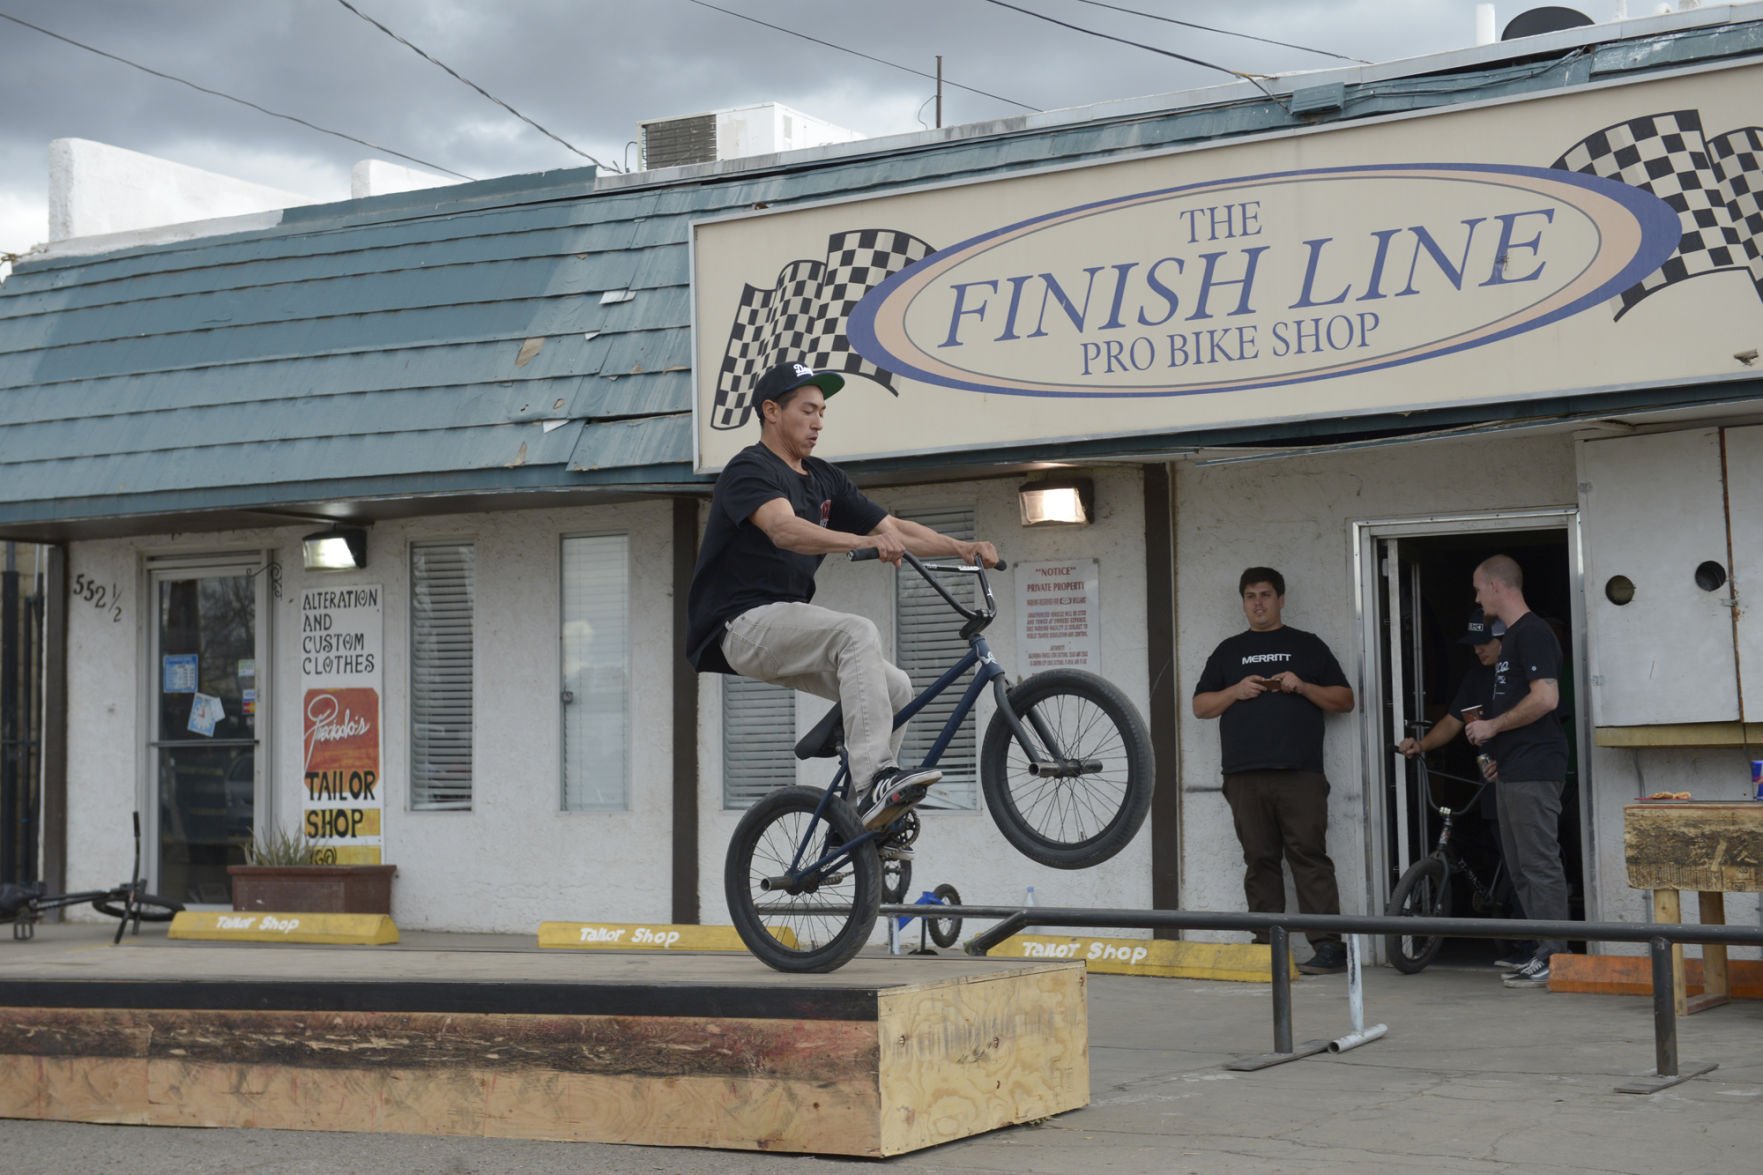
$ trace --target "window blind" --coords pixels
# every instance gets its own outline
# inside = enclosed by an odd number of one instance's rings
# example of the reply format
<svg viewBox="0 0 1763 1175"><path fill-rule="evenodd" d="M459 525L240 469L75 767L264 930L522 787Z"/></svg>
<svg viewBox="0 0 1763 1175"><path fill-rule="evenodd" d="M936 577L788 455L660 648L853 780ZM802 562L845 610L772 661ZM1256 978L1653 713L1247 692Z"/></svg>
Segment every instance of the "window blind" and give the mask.
<svg viewBox="0 0 1763 1175"><path fill-rule="evenodd" d="M910 676L915 692L931 684L966 652L967 644L958 634L963 621L922 578L904 565L896 577L896 664ZM975 717L971 712L960 726L938 764L944 774L942 782L933 788L922 806L967 809L977 808L977 742ZM963 678L919 712L908 726L898 759L903 767L921 763L955 708L968 679ZM912 512L912 519L951 537L972 541L975 527L973 507ZM964 603L975 590L970 578L944 577L944 587Z"/></svg>
<svg viewBox="0 0 1763 1175"><path fill-rule="evenodd" d="M472 807L475 569L475 546L469 543L417 544L411 549L411 806L413 810L468 810Z"/></svg>
<svg viewBox="0 0 1763 1175"><path fill-rule="evenodd" d="M775 788L793 784L797 778L793 749L796 738L795 691L782 686L734 676L723 676L723 808L742 811ZM825 782L830 782L833 770L829 765Z"/></svg>
<svg viewBox="0 0 1763 1175"><path fill-rule="evenodd" d="M628 535L565 538L562 543L561 637L562 641L561 744L563 771L561 804L564 810L620 809L627 806L627 699L629 674Z"/></svg>

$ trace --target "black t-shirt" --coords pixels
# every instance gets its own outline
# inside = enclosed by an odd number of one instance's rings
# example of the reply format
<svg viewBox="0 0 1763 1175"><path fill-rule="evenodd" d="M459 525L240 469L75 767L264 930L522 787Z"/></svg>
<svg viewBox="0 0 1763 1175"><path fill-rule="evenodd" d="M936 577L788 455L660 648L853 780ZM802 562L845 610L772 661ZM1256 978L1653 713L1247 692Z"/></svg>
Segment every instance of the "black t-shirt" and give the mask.
<svg viewBox="0 0 1763 1175"><path fill-rule="evenodd" d="M886 517L887 511L863 495L835 465L811 456L804 460L806 473L797 473L766 446L756 443L739 452L723 469L714 487L710 515L690 588L688 604L688 657L695 668L705 672L732 673L719 648L728 622L749 609L775 602L811 602L815 591L814 577L824 556L796 554L779 548L749 519L758 508L777 498L786 498L799 519L853 534L868 534Z"/></svg>
<svg viewBox="0 0 1763 1175"><path fill-rule="evenodd" d="M1482 665L1479 661L1464 675L1448 708L1449 715L1465 722L1464 710L1472 706L1484 706L1483 717L1490 717L1485 708L1490 700L1494 684L1494 667Z"/></svg>
<svg viewBox="0 0 1763 1175"><path fill-rule="evenodd" d="M1507 629L1495 669L1494 687L1483 717L1494 718L1509 711L1528 695L1532 681L1550 679L1559 683L1562 671L1562 655L1558 640L1546 622L1528 612ZM1483 749L1494 758L1501 779L1533 781L1564 781L1567 767L1567 742L1558 717L1551 711L1526 726L1498 733Z"/></svg>
<svg viewBox="0 0 1763 1175"><path fill-rule="evenodd" d="M1222 771L1226 774L1257 770L1284 770L1323 771L1324 712L1297 694L1269 692L1250 700L1234 702L1221 716ZM1270 677L1288 671L1316 686L1342 686L1348 683L1334 655L1319 637L1287 625L1268 632L1246 631L1224 640L1212 653L1196 685L1195 694L1215 692L1232 686L1247 676Z"/></svg>

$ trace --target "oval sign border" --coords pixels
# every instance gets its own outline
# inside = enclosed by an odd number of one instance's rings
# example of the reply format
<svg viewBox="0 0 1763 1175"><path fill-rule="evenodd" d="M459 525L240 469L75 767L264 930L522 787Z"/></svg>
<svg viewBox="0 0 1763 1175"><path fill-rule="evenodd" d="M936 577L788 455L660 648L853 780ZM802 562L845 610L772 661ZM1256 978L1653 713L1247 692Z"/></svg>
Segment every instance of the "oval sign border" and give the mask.
<svg viewBox="0 0 1763 1175"><path fill-rule="evenodd" d="M1106 399L1184 396L1287 386L1370 372L1423 361L1501 341L1578 314L1633 285L1660 266L1677 248L1683 232L1677 212L1655 195L1625 183L1561 169L1485 163L1415 163L1358 165L1264 173L1139 192L1057 210L993 229L937 251L883 281L854 307L846 329L847 340L858 355L884 369L935 386L1006 395ZM934 280L1001 239L1014 239L1118 208L1252 186L1368 177L1486 182L1494 178L1573 207L1599 227L1599 247L1586 267L1570 282L1514 314L1544 310L1512 323L1512 314L1397 353L1358 363L1291 373L1166 387L1087 388L1068 384L1025 384L1018 380L990 382L935 371L902 357L882 342L883 333L911 341L902 321L907 307ZM1628 256L1610 273L1614 259L1605 256L1613 237L1633 240ZM1600 278L1592 288L1575 294L1575 289L1594 268ZM1565 197L1576 189L1590 198L1591 208ZM1618 214L1613 225L1593 209L1601 205L1605 212ZM925 354L914 342L913 352Z"/></svg>

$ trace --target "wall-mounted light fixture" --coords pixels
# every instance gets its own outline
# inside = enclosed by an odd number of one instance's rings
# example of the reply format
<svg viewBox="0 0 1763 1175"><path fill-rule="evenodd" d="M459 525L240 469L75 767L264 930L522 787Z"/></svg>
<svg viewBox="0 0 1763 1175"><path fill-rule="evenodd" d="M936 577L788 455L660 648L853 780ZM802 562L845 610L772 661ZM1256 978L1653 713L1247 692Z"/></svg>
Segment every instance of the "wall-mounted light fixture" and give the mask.
<svg viewBox="0 0 1763 1175"><path fill-rule="evenodd" d="M305 536L302 542L303 566L310 571L352 570L366 567L366 531L360 527L333 525L330 529Z"/></svg>
<svg viewBox="0 0 1763 1175"><path fill-rule="evenodd" d="M1094 519L1094 497L1093 482L1087 478L1050 478L1024 483L1019 489L1021 524L1025 527L1048 525L1087 525Z"/></svg>

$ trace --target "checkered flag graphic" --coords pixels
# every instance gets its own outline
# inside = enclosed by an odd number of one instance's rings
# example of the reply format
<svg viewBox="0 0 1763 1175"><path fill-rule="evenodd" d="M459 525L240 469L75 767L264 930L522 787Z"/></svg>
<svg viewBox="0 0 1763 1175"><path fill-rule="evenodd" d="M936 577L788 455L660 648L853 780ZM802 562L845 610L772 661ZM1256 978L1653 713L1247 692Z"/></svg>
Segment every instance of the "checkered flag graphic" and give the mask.
<svg viewBox="0 0 1763 1175"><path fill-rule="evenodd" d="M1707 273L1733 269L1747 270L1760 298L1763 294L1763 149L1763 129L1748 126L1707 139L1698 110L1684 110L1644 116L1613 125L1583 139L1554 162L1554 167L1626 183L1654 194L1676 211L1683 231L1677 249L1659 268L1619 295L1618 319L1641 300L1676 282Z"/></svg>
<svg viewBox="0 0 1763 1175"><path fill-rule="evenodd" d="M779 361L796 360L814 368L864 376L893 392L893 374L864 359L851 348L845 333L847 320L863 297L886 278L934 252L932 245L904 231L863 228L829 235L825 260L798 260L786 264L772 287L745 286L734 317L717 381L711 424L718 431L742 428L751 418L753 387L761 373Z"/></svg>

